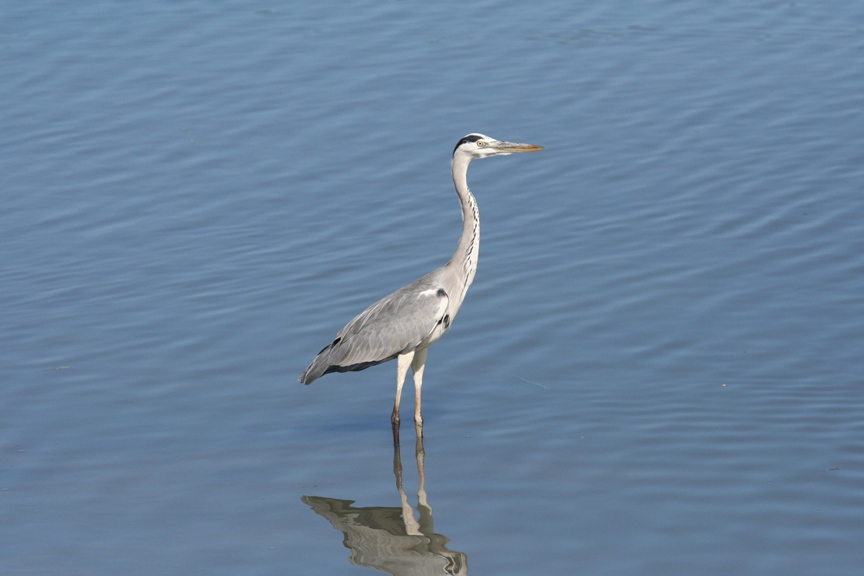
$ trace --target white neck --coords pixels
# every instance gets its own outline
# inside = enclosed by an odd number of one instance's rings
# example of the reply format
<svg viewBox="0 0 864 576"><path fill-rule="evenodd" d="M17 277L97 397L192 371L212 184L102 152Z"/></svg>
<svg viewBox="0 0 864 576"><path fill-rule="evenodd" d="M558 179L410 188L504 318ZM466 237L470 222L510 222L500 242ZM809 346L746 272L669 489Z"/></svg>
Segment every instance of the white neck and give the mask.
<svg viewBox="0 0 864 576"><path fill-rule="evenodd" d="M454 185L461 204L463 223L463 230L456 249L448 265L454 267L456 273L461 280L457 306L461 303L476 273L479 251L480 232L479 227L479 212L476 200L469 190L467 183L467 168L472 158L468 155L458 153L453 156L452 170Z"/></svg>

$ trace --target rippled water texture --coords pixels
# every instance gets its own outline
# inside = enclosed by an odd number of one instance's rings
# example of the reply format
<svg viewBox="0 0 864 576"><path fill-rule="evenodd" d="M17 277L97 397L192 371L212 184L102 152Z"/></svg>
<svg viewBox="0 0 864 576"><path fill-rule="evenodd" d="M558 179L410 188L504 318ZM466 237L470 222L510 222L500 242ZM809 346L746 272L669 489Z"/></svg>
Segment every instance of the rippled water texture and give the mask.
<svg viewBox="0 0 864 576"><path fill-rule="evenodd" d="M573 574L850 576L864 566L864 193L864 7L855 2L536 2L336 3L158 2L6 2L0 9L0 393L0 574L374 574ZM412 426L403 423L401 452L394 453L388 426L396 373L393 363L300 386L296 376L346 322L371 302L448 260L461 224L448 166L457 139L471 131L547 147L542 153L476 161L468 173L482 216L483 241L477 278L450 333L430 350L424 386L425 445L415 445Z"/></svg>

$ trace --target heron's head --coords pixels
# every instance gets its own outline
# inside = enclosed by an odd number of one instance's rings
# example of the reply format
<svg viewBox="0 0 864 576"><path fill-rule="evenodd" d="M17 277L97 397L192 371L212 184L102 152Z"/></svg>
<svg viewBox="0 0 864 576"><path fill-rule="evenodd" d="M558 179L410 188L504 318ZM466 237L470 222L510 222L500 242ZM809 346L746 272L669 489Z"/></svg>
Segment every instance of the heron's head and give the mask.
<svg viewBox="0 0 864 576"><path fill-rule="evenodd" d="M499 155L507 155L519 152L533 152L543 150L543 147L537 145L500 141L482 134L476 133L472 133L462 138L457 144L454 150L454 157L459 154L463 154L467 155L471 158L482 158Z"/></svg>

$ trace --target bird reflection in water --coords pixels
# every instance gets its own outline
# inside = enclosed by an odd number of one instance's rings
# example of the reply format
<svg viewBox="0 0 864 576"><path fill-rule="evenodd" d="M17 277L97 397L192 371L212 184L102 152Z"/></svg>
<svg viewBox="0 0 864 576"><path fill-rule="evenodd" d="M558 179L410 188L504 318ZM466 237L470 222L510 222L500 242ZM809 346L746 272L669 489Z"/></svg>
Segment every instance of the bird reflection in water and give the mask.
<svg viewBox="0 0 864 576"><path fill-rule="evenodd" d="M446 545L450 541L445 536L435 533L431 508L428 503L425 489L424 454L422 436L418 435L415 450L419 478L418 495L418 520L403 487L401 455L398 443L394 443L394 457L393 466L397 487L401 500L401 507L353 507L354 501L310 496L304 496L301 500L344 534L343 544L352 551L349 560L352 564L372 568L395 576L406 575L418 576L431 575L468 575L467 558L465 554L449 550Z"/></svg>

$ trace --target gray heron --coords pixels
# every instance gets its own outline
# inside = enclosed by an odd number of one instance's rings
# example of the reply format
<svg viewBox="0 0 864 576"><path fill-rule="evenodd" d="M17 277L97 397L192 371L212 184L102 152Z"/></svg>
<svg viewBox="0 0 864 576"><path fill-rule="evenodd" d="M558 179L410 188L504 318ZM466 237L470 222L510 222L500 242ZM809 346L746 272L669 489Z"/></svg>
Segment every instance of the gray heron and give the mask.
<svg viewBox="0 0 864 576"><path fill-rule="evenodd" d="M451 164L453 181L460 202L463 220L463 229L454 254L446 264L376 302L354 318L338 333L333 341L322 349L298 379L308 385L323 375L334 372L358 371L393 359L397 360L396 394L391 419L395 434L400 422L399 410L402 389L409 367L413 370L415 389L415 423L418 433L422 435L421 390L428 347L450 329L476 273L479 247L479 214L476 201L467 184L467 170L471 160L522 152L535 152L544 148L536 145L500 141L478 133L472 133L460 139L454 150Z"/></svg>

